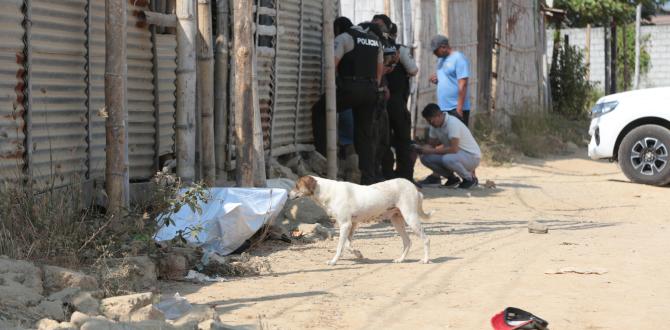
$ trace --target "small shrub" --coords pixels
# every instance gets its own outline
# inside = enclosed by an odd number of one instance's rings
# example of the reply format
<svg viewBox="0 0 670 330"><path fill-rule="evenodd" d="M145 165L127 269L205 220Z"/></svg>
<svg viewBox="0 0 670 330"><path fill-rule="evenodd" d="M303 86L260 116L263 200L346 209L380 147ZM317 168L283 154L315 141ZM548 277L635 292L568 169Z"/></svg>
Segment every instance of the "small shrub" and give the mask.
<svg viewBox="0 0 670 330"><path fill-rule="evenodd" d="M572 46L566 41L560 46L554 48L550 73L550 80L552 99L553 111L569 119L576 120L584 119L588 116L590 96L593 86L586 78L588 69L584 63L584 57L581 51L576 47ZM559 30L555 38L555 43L560 43Z"/></svg>

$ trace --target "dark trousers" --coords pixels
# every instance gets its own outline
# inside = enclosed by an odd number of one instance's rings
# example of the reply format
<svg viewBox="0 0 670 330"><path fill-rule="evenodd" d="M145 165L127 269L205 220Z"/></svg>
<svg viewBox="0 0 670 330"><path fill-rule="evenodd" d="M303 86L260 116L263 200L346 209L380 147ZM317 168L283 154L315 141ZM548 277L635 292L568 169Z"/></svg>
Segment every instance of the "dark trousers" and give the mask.
<svg viewBox="0 0 670 330"><path fill-rule="evenodd" d="M377 105L375 112L375 120L374 124L375 134L375 172L375 179L379 182L394 178L393 167L393 154L391 150L389 116L386 106L386 101ZM390 156L390 167L389 169L388 162Z"/></svg>
<svg viewBox="0 0 670 330"><path fill-rule="evenodd" d="M410 149L411 137L411 115L406 106L408 100L401 94L392 94L387 106L389 120L390 134L390 143L395 150L395 170L393 170L394 161L393 157L393 153L389 150L384 160L384 175L388 178L399 177L413 181L413 163L411 155L412 150Z"/></svg>
<svg viewBox="0 0 670 330"><path fill-rule="evenodd" d="M456 111L456 109L454 109L446 111L448 114L458 118L464 123L466 127L469 127L469 122L470 110L464 110L463 112L463 116L460 116Z"/></svg>
<svg viewBox="0 0 670 330"><path fill-rule="evenodd" d="M366 185L375 183L375 155L374 148L376 132L374 128L375 114L375 108L377 100L376 85L373 81L358 80L356 81L343 81L338 84L337 95L337 108L338 112L348 109L352 109L354 120L354 146L359 159L359 169L361 173L361 183ZM323 155L326 155L326 129L325 96L322 96L320 100L312 107L312 119L314 142L317 151Z"/></svg>

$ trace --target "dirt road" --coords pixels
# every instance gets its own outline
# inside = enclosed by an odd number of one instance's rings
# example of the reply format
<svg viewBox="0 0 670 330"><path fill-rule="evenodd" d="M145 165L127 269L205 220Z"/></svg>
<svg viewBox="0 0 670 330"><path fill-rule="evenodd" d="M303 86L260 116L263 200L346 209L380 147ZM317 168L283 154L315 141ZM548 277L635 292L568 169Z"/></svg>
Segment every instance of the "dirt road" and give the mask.
<svg viewBox="0 0 670 330"><path fill-rule="evenodd" d="M335 267L325 266L335 249L335 241L286 247L269 254L275 275L241 279L205 286L166 283L163 291L178 291L193 303L215 306L223 322L243 328L254 328L259 314L269 329L490 329L489 318L507 306L524 308L548 320L552 329L666 329L670 310L670 227L670 189L629 184L614 164L591 161L575 156L549 160L529 160L505 167L484 167L477 170L480 178L497 182L497 189L479 189L466 192L455 189L424 189L426 210L438 210L426 227L432 242L432 264L420 264L421 246L417 237L411 236L414 243L408 262L401 264L390 263L401 251L401 241L389 224L376 224L357 230L354 243L367 259L358 260L347 253ZM607 269L604 275L549 275L544 272L564 267ZM549 235L529 234L526 226L529 219L549 224ZM420 170L416 177L426 175L425 170Z"/></svg>

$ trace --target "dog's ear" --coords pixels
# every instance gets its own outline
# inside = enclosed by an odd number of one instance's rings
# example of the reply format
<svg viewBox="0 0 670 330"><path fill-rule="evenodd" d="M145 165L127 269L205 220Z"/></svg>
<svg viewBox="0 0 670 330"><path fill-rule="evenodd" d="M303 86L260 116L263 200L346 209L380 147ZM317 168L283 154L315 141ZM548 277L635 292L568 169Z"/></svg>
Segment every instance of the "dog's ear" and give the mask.
<svg viewBox="0 0 670 330"><path fill-rule="evenodd" d="M309 176L304 176L299 179L299 180L297 184L298 189L310 195L314 194L316 187L317 182L313 177Z"/></svg>

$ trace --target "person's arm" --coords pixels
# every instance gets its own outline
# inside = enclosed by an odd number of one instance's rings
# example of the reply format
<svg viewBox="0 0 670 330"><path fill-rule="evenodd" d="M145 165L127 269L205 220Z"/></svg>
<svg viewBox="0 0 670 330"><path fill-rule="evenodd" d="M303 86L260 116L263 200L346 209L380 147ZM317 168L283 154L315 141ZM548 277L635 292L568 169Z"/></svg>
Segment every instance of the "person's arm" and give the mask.
<svg viewBox="0 0 670 330"><path fill-rule="evenodd" d="M456 65L456 74L458 82L458 93L457 106L456 111L461 118L463 117L463 107L465 103L467 95L468 82L469 78L469 65L467 60L462 54L458 54Z"/></svg>
<svg viewBox="0 0 670 330"><path fill-rule="evenodd" d="M334 39L334 54L335 68L337 69L339 63L345 54L353 49L353 40L349 34L343 33L339 35Z"/></svg>
<svg viewBox="0 0 670 330"><path fill-rule="evenodd" d="M468 79L469 78L458 79L458 95L456 112L457 112L459 116L463 117L463 107L465 103L465 99L467 95Z"/></svg>
<svg viewBox="0 0 670 330"><path fill-rule="evenodd" d="M378 55L376 73L376 77L377 85L381 87L382 76L383 78L384 72L384 62L383 53L383 49L380 45Z"/></svg>
<svg viewBox="0 0 670 330"><path fill-rule="evenodd" d="M455 153L459 151L459 138L453 138L449 140L449 145L447 146L443 145L439 145L435 146L435 145L426 146L422 147L421 154L432 154L441 155Z"/></svg>
<svg viewBox="0 0 670 330"><path fill-rule="evenodd" d="M402 64L409 76L414 76L418 73L419 69L414 59L415 58L412 58L408 48L406 47L400 47L399 56L399 63Z"/></svg>

